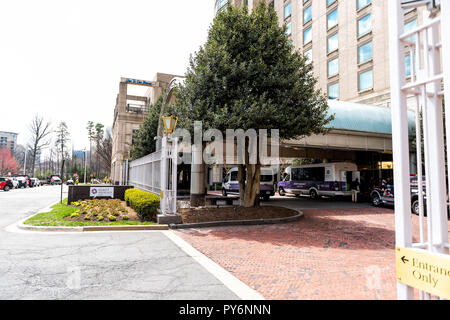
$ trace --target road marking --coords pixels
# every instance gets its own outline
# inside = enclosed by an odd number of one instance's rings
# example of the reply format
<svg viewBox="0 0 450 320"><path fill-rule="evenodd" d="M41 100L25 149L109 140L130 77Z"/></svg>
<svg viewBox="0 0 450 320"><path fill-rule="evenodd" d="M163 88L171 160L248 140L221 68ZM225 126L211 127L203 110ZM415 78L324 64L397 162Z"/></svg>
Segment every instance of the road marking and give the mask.
<svg viewBox="0 0 450 320"><path fill-rule="evenodd" d="M244 300L264 300L264 297L259 293L234 276L209 258L200 252L172 231L168 230L169 231L159 231L171 240L187 254L195 260L240 298Z"/></svg>

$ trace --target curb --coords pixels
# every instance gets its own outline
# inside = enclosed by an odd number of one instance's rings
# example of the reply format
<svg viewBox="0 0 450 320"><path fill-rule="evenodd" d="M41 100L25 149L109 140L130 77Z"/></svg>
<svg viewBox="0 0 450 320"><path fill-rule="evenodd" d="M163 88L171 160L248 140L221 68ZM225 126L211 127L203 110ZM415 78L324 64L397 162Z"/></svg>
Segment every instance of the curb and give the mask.
<svg viewBox="0 0 450 320"><path fill-rule="evenodd" d="M107 231L140 231L163 230L168 230L170 226L166 225L135 225L113 226L93 226L77 227L39 226L23 225L25 224L21 223L16 226L20 229L28 231L51 232L84 232Z"/></svg>
<svg viewBox="0 0 450 320"><path fill-rule="evenodd" d="M192 228L213 227L226 226L249 225L260 225L275 224L291 222L297 221L301 219L305 214L301 211L297 210L298 214L294 216L290 217L269 219L251 220L238 220L224 221L204 222L200 223L178 224L171 224L168 226L172 229L185 229Z"/></svg>

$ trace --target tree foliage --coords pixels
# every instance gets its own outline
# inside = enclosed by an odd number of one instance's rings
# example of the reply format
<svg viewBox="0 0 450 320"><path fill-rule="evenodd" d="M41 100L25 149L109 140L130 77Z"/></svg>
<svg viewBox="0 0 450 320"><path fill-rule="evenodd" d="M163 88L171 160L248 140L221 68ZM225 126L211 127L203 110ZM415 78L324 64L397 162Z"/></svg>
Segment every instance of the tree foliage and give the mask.
<svg viewBox="0 0 450 320"><path fill-rule="evenodd" d="M217 15L208 33L207 41L190 60L190 66L186 74L185 83L178 88L176 110L180 126L192 130L193 120L203 121L203 129L215 128L223 132L227 129L279 129L280 139L290 139L324 132L324 125L331 121L331 117L327 117L327 99L320 91L315 89L317 81L312 74L312 66L307 63L307 58L293 48L285 32L287 27L279 27L276 12L262 1L249 15L246 7L241 9L231 6ZM241 177L241 198L249 196L245 206L253 205L259 186L259 165L253 168L246 163L247 186L243 187L245 178Z"/></svg>
<svg viewBox="0 0 450 320"><path fill-rule="evenodd" d="M160 112L162 107L164 94L162 94L155 103L151 104L149 108L149 114L145 118L143 122L133 136L133 144L131 148L131 156L133 160L143 157L151 153L155 152L156 147L156 143L155 138L157 135L159 122L161 121L160 116Z"/></svg>

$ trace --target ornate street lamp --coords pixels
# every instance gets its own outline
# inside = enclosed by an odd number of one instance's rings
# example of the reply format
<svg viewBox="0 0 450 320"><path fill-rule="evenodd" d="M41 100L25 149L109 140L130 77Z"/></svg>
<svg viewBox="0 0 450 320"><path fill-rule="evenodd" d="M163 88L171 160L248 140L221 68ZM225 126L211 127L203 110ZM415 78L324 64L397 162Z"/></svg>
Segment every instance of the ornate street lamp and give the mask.
<svg viewBox="0 0 450 320"><path fill-rule="evenodd" d="M174 132L175 129L177 124L178 118L176 118L172 116L163 116L163 122L165 131L167 135L168 135Z"/></svg>

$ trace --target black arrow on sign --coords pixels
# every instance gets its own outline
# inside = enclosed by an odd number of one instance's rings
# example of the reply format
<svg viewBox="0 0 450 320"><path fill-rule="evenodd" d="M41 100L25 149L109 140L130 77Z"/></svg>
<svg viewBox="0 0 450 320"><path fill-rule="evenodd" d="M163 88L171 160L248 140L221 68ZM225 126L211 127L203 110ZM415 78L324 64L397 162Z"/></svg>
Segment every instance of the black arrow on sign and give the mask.
<svg viewBox="0 0 450 320"><path fill-rule="evenodd" d="M406 260L406 256L404 256L401 258L402 262L406 264L406 262L410 261L407 259Z"/></svg>

